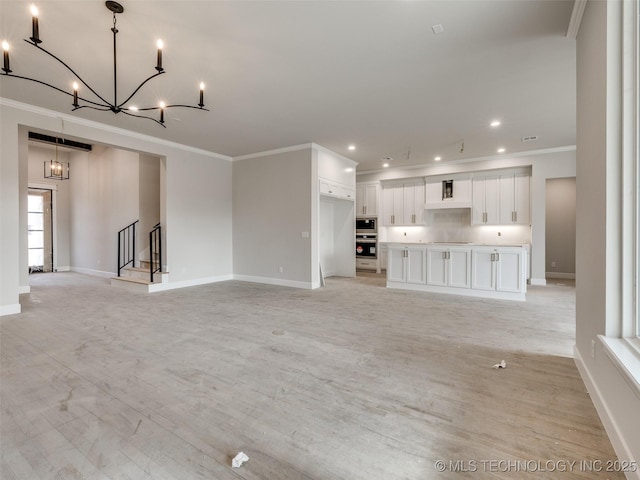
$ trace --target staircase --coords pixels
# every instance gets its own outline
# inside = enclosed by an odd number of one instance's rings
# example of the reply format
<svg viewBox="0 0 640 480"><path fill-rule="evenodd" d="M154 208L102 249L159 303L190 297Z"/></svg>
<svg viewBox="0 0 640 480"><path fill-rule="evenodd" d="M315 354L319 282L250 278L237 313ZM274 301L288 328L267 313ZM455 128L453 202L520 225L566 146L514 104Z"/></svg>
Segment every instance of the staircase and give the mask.
<svg viewBox="0 0 640 480"><path fill-rule="evenodd" d="M168 282L168 272L162 272L162 254L161 227L158 223L149 234L149 260L136 260L137 245L136 240L136 227L138 220L118 232L118 277L111 277L111 285L140 293L149 293L161 290L160 285Z"/></svg>

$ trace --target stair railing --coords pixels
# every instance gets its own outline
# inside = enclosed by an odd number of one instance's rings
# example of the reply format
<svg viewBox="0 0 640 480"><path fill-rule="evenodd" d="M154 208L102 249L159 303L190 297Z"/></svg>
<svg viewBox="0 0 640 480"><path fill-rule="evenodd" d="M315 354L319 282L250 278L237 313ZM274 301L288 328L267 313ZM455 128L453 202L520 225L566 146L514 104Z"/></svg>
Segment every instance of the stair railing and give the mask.
<svg viewBox="0 0 640 480"><path fill-rule="evenodd" d="M118 232L118 265L117 276L121 277L121 270L128 265L131 264L135 267L136 237L136 225L139 221L138 219Z"/></svg>
<svg viewBox="0 0 640 480"><path fill-rule="evenodd" d="M162 244L161 225L158 223L149 234L150 270L150 281L154 283L154 273L162 271Z"/></svg>

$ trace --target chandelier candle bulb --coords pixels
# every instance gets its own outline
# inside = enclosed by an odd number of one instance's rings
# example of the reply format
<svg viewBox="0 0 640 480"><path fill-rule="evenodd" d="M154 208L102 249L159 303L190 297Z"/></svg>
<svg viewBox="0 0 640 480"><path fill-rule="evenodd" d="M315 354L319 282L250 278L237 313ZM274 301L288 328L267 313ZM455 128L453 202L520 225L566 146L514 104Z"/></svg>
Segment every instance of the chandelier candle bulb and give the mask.
<svg viewBox="0 0 640 480"><path fill-rule="evenodd" d="M164 112L165 104L164 102L160 102L159 107L160 105L160 123L163 124L164 122Z"/></svg>
<svg viewBox="0 0 640 480"><path fill-rule="evenodd" d="M162 62L162 57L163 41L158 39L157 44L157 63L156 70L160 72L163 71Z"/></svg>
<svg viewBox="0 0 640 480"><path fill-rule="evenodd" d="M9 49L9 45L7 41L3 41L2 43L3 55L3 70L6 74L11 72L10 68Z"/></svg>
<svg viewBox="0 0 640 480"><path fill-rule="evenodd" d="M202 108L204 105L203 98L204 100L204 88L205 86L203 82L201 82L200 84L200 88L199 95L200 93L199 103L198 105Z"/></svg>
<svg viewBox="0 0 640 480"><path fill-rule="evenodd" d="M41 40L39 38L38 9L35 5L31 5L32 23L32 35L31 40L35 43L41 43Z"/></svg>
<svg viewBox="0 0 640 480"><path fill-rule="evenodd" d="M79 83L75 82L73 84L73 106L77 108L79 106L78 103L78 84Z"/></svg>

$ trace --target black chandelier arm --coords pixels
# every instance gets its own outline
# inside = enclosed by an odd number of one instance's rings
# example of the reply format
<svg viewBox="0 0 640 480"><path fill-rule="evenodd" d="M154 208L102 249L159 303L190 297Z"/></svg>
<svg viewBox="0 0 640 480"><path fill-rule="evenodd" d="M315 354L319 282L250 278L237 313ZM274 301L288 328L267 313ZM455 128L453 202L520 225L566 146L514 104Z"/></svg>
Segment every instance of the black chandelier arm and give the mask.
<svg viewBox="0 0 640 480"><path fill-rule="evenodd" d="M52 57L66 68L84 85L106 105L112 105L100 95L86 82L68 65L62 60L44 48L39 46L39 44L29 40L24 39L24 41L42 51ZM101 105L94 102L89 102L94 104Z"/></svg>
<svg viewBox="0 0 640 480"><path fill-rule="evenodd" d="M152 79L166 72L164 70L152 75L142 82L133 92L129 97L118 105L117 104L117 108L121 108L124 105L135 96L136 93L148 82Z"/></svg>
<svg viewBox="0 0 640 480"><path fill-rule="evenodd" d="M66 91L60 88L43 81L36 79L19 75L16 75L8 73L1 74L4 76L22 79L27 80L41 84L60 92L66 95L73 97L73 94ZM85 99L81 97L77 98L83 101L101 107L105 107L105 110L111 110L110 105L106 104L100 104L100 103Z"/></svg>
<svg viewBox="0 0 640 480"><path fill-rule="evenodd" d="M188 108L206 111L210 111L209 109L202 107L198 106L188 105L177 104L175 105L167 105L164 107L155 106L155 107L138 108L138 111L146 111L159 110L178 107L183 108Z"/></svg>
<svg viewBox="0 0 640 480"><path fill-rule="evenodd" d="M138 118L147 119L153 121L158 124L164 128L167 128L164 124L157 120L151 117L143 115L138 115L130 113L124 109L123 108L120 112L125 114L126 115Z"/></svg>
<svg viewBox="0 0 640 480"><path fill-rule="evenodd" d="M104 106L100 108L88 105L81 105L73 108L72 111L75 111L84 108L88 108L100 111L112 111L112 108L109 106Z"/></svg>

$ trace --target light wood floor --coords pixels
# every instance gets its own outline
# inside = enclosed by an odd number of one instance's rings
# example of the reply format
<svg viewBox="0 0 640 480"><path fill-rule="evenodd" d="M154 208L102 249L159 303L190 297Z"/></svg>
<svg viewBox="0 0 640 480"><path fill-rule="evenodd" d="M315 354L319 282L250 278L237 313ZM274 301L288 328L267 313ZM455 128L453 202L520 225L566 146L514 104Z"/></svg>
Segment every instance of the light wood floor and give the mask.
<svg viewBox="0 0 640 480"><path fill-rule="evenodd" d="M565 286L531 287L525 303L387 290L382 277L369 274L353 279L328 278L326 288L308 291L233 281L150 295L135 295L109 286L106 280L73 273L32 275L32 293L22 296L23 314L1 318L1 479L336 479L355 480L493 478L624 478L622 474L585 472L586 466L616 458L572 359L575 325L574 288ZM251 459L239 469L230 468L231 457L243 450ZM507 369L491 368L504 358Z"/></svg>

